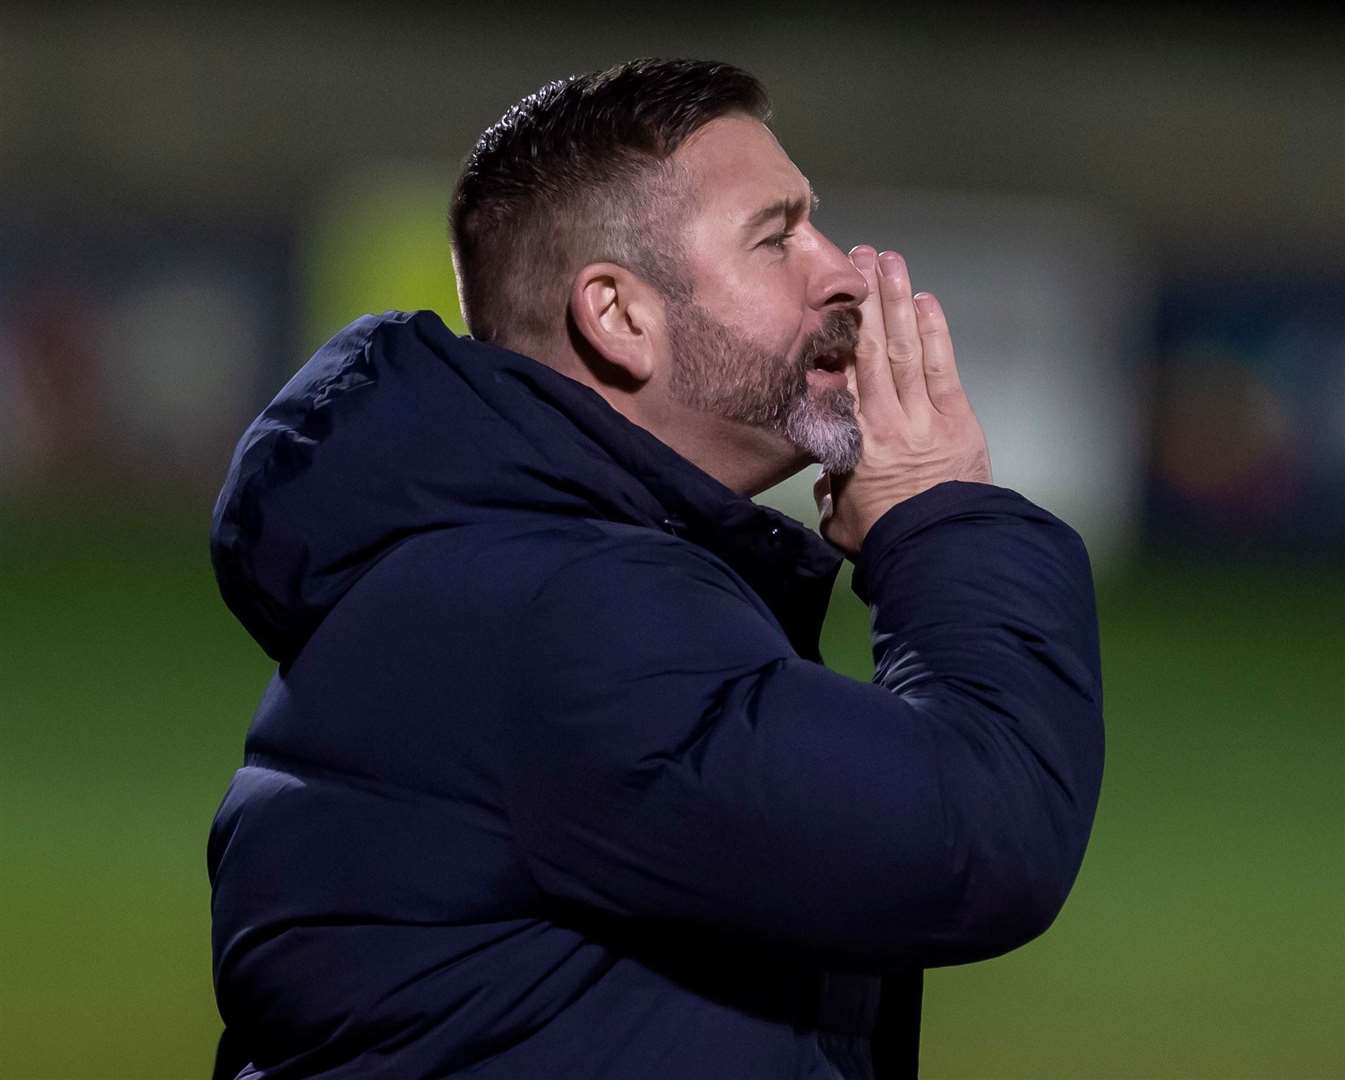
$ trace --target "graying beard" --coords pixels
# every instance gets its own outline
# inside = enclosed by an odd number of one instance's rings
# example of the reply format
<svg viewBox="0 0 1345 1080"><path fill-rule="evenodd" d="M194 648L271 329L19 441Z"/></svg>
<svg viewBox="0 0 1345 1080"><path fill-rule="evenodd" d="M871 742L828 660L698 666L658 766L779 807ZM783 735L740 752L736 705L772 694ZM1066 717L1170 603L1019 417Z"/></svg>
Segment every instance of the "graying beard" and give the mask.
<svg viewBox="0 0 1345 1080"><path fill-rule="evenodd" d="M854 329L838 317L799 360L787 370L777 366L777 359L708 316L692 302L674 300L668 305L669 333L678 352L672 374L672 394L684 404L738 422L775 431L835 473L851 472L859 461L862 438L854 413L854 398L847 389L838 388L811 395L806 377L811 359L836 346L853 347Z"/></svg>
<svg viewBox="0 0 1345 1080"><path fill-rule="evenodd" d="M784 433L792 443L812 455L830 474L844 474L853 471L859 462L862 451L862 434L854 414L854 397L848 390L838 388L826 391L814 398L808 396L796 401L787 416Z"/></svg>

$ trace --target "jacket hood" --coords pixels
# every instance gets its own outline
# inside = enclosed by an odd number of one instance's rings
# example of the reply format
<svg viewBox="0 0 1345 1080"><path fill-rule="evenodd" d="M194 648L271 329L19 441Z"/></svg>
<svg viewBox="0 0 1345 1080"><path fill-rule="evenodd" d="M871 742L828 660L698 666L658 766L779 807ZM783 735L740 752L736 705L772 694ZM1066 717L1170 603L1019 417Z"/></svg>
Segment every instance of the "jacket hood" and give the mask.
<svg viewBox="0 0 1345 1080"><path fill-rule="evenodd" d="M727 488L609 406L597 393L529 358L451 333L432 311L364 316L335 336L304 365L244 433L232 459L212 520L211 557L221 592L230 609L271 657L284 665L294 658L325 616L367 569L403 538L428 530L492 522L509 513L597 519L659 528L700 544L727 562L773 608L799 654L816 659L818 632L841 557L810 529Z"/></svg>

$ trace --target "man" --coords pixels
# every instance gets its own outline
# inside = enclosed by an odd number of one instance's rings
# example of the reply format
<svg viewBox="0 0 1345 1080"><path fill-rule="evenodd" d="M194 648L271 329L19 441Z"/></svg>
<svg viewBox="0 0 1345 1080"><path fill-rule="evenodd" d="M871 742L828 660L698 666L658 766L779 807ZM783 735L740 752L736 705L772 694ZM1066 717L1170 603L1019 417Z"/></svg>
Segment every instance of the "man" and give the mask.
<svg viewBox="0 0 1345 1080"><path fill-rule="evenodd" d="M542 88L482 135L456 190L452 226L461 297L475 340L454 338L431 313L363 318L337 336L293 379L244 436L216 510L212 554L225 600L278 664L210 838L218 1004L247 1077L849 1078L914 1076L922 968L995 956L1041 933L1059 911L1081 860L1099 788L1102 743L1096 627L1086 553L1066 525L991 481L984 439L959 383L947 327L935 298L913 293L901 257L860 246L847 258L811 222L811 187L767 129L765 94L746 72L707 63L641 61ZM874 684L843 679L820 665L818 635L840 549L856 562L855 588L874 610ZM747 497L817 460L823 539Z"/></svg>

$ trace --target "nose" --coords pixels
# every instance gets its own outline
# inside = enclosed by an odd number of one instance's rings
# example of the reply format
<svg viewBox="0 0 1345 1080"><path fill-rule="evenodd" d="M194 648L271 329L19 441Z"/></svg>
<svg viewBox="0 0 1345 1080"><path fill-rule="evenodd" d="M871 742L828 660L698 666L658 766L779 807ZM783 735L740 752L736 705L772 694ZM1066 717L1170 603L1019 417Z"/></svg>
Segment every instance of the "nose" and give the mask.
<svg viewBox="0 0 1345 1080"><path fill-rule="evenodd" d="M822 233L816 231L815 263L808 285L808 303L817 310L833 307L857 307L867 298L869 290L864 276L844 253Z"/></svg>

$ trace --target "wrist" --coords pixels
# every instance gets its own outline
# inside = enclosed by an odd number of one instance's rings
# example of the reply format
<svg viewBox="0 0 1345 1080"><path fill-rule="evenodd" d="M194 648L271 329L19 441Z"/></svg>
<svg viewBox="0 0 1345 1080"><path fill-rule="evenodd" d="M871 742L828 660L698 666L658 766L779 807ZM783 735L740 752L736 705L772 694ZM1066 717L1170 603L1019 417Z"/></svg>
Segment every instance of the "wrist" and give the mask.
<svg viewBox="0 0 1345 1080"><path fill-rule="evenodd" d="M998 512L1005 498L1016 504L1027 502L1020 495L1005 488L978 481L943 481L893 505L880 515L864 536L855 555L850 556L855 566L851 587L866 605L879 586L886 555L905 540L941 523L973 513Z"/></svg>

